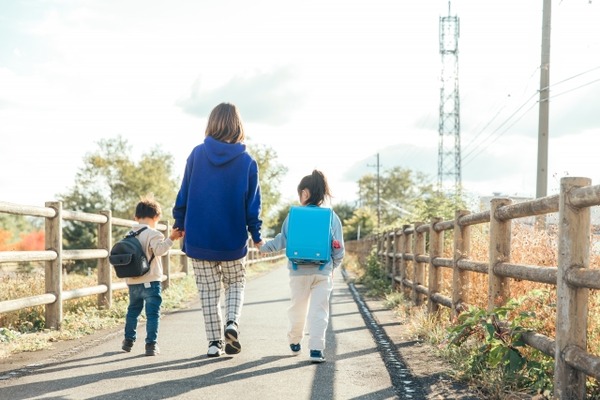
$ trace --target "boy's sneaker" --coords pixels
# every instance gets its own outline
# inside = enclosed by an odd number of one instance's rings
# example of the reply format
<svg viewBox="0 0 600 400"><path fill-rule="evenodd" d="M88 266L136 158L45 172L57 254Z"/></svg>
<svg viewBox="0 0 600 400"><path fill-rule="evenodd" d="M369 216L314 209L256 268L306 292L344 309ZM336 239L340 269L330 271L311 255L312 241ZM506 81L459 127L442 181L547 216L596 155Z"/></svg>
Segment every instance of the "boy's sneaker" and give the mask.
<svg viewBox="0 0 600 400"><path fill-rule="evenodd" d="M131 351L134 343L134 341L130 339L124 339L122 343L122 350L129 352Z"/></svg>
<svg viewBox="0 0 600 400"><path fill-rule="evenodd" d="M322 350L310 350L310 361L313 363L320 363L325 362L325 358Z"/></svg>
<svg viewBox="0 0 600 400"><path fill-rule="evenodd" d="M207 356L210 357L218 357L223 354L223 345L222 341L210 341L209 343L209 347L207 352Z"/></svg>
<svg viewBox="0 0 600 400"><path fill-rule="evenodd" d="M290 349L293 355L299 355L301 352L301 344L297 343L299 344L290 344Z"/></svg>
<svg viewBox="0 0 600 400"><path fill-rule="evenodd" d="M236 354L240 353L241 349L241 345L238 339L239 332L237 323L232 321L228 321L224 332L226 343L225 348L225 352L230 355Z"/></svg>
<svg viewBox="0 0 600 400"><path fill-rule="evenodd" d="M160 353L159 347L158 346L156 342L152 342L154 343L147 343L145 346L145 355L148 356L154 356Z"/></svg>

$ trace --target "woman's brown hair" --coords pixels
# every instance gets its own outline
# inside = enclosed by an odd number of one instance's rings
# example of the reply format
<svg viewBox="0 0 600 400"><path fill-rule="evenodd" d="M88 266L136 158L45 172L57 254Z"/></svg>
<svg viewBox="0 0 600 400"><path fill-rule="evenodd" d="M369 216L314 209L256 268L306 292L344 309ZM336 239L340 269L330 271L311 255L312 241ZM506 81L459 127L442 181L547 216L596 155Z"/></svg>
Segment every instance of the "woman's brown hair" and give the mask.
<svg viewBox="0 0 600 400"><path fill-rule="evenodd" d="M244 142L245 136L242 120L239 112L236 106L230 103L221 103L212 110L209 117L205 133L205 136L210 136L217 140L228 143L235 143Z"/></svg>

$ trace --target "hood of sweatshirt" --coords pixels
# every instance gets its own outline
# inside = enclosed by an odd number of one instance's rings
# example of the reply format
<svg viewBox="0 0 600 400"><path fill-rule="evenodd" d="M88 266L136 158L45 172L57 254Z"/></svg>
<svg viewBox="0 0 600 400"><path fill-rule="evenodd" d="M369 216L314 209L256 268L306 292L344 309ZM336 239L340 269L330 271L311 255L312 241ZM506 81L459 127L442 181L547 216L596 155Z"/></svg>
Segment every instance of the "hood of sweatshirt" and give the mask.
<svg viewBox="0 0 600 400"><path fill-rule="evenodd" d="M209 160L212 164L217 166L225 164L246 152L246 145L242 143L227 143L219 141L210 136L206 136L204 141L206 153Z"/></svg>

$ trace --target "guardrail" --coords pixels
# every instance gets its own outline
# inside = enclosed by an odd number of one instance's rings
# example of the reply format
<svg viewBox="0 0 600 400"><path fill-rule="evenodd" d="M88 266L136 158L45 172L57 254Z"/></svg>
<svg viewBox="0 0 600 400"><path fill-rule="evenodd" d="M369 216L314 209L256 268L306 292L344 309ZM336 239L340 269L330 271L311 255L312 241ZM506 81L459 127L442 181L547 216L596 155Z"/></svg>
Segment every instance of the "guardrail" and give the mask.
<svg viewBox="0 0 600 400"><path fill-rule="evenodd" d="M45 218L45 251L0 251L0 263L9 263L33 261L44 262L45 293L43 294L0 302L0 314L34 306L45 305L45 315L46 327L59 329L63 318L63 301L98 294L98 306L112 307L112 292L127 289L125 281L113 282L113 274L108 257L113 242L112 231L114 226L131 227L135 221L112 217L111 211L103 211L97 214L63 210L61 202L45 202L45 207L27 206L4 202L0 202L0 213ZM62 274L63 261L88 259L98 259L97 270L98 284L94 286L65 291L63 287ZM93 249L64 250L62 242L63 222L68 220L91 223L98 226L98 236L97 248ZM163 288L167 289L171 279L185 277L189 272L187 256L180 249L172 249L162 258L163 270ZM247 260L248 265L259 262L273 261L286 257L282 252L268 256L261 255L254 247L250 245ZM171 272L171 257L179 257L181 265L181 272ZM168 236L170 232L170 226L165 223L159 223L156 228Z"/></svg>
<svg viewBox="0 0 600 400"><path fill-rule="evenodd" d="M488 310L506 304L510 294L509 287L511 278L554 285L556 289L556 331L554 339L535 332L527 332L522 336L525 343L554 358L554 396L560 399L586 399L585 386L587 375L600 380L600 357L587 352L587 338L589 289L600 289L600 269L590 269L591 216L590 207L600 205L600 186L590 186L591 179L578 177L561 178L560 194L515 204L508 198L492 198L490 211L475 213L463 210L457 211L454 220L444 221L435 217L429 224L418 222L356 242L346 242L347 250L365 253L377 245L377 254L381 259L393 283L410 292L411 299L416 305L427 301L428 312L435 313L441 305L450 308L454 316L458 315L469 302L469 272L488 274ZM557 267L511 264L511 231L512 221L519 218L544 215L558 212L558 263ZM470 226L489 223L489 259L485 262L470 260ZM452 270L451 296L445 296L440 293L443 267ZM444 232L453 230L452 247L452 258L443 258Z"/></svg>

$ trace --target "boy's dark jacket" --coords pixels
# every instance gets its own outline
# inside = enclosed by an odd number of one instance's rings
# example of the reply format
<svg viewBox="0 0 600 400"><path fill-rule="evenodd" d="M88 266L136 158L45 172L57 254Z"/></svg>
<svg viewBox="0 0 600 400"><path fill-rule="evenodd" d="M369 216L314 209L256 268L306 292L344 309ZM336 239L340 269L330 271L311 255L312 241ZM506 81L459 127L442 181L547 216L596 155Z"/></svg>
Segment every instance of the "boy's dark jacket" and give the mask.
<svg viewBox="0 0 600 400"><path fill-rule="evenodd" d="M213 261L227 261L243 258L247 253L248 231L254 242L261 242L261 222L260 218L261 200L257 162L247 153L245 144L239 143L232 144L221 142L207 135L202 144L195 147L188 158L183 179L173 210L174 228L180 228L185 230L182 249L189 257Z"/></svg>

